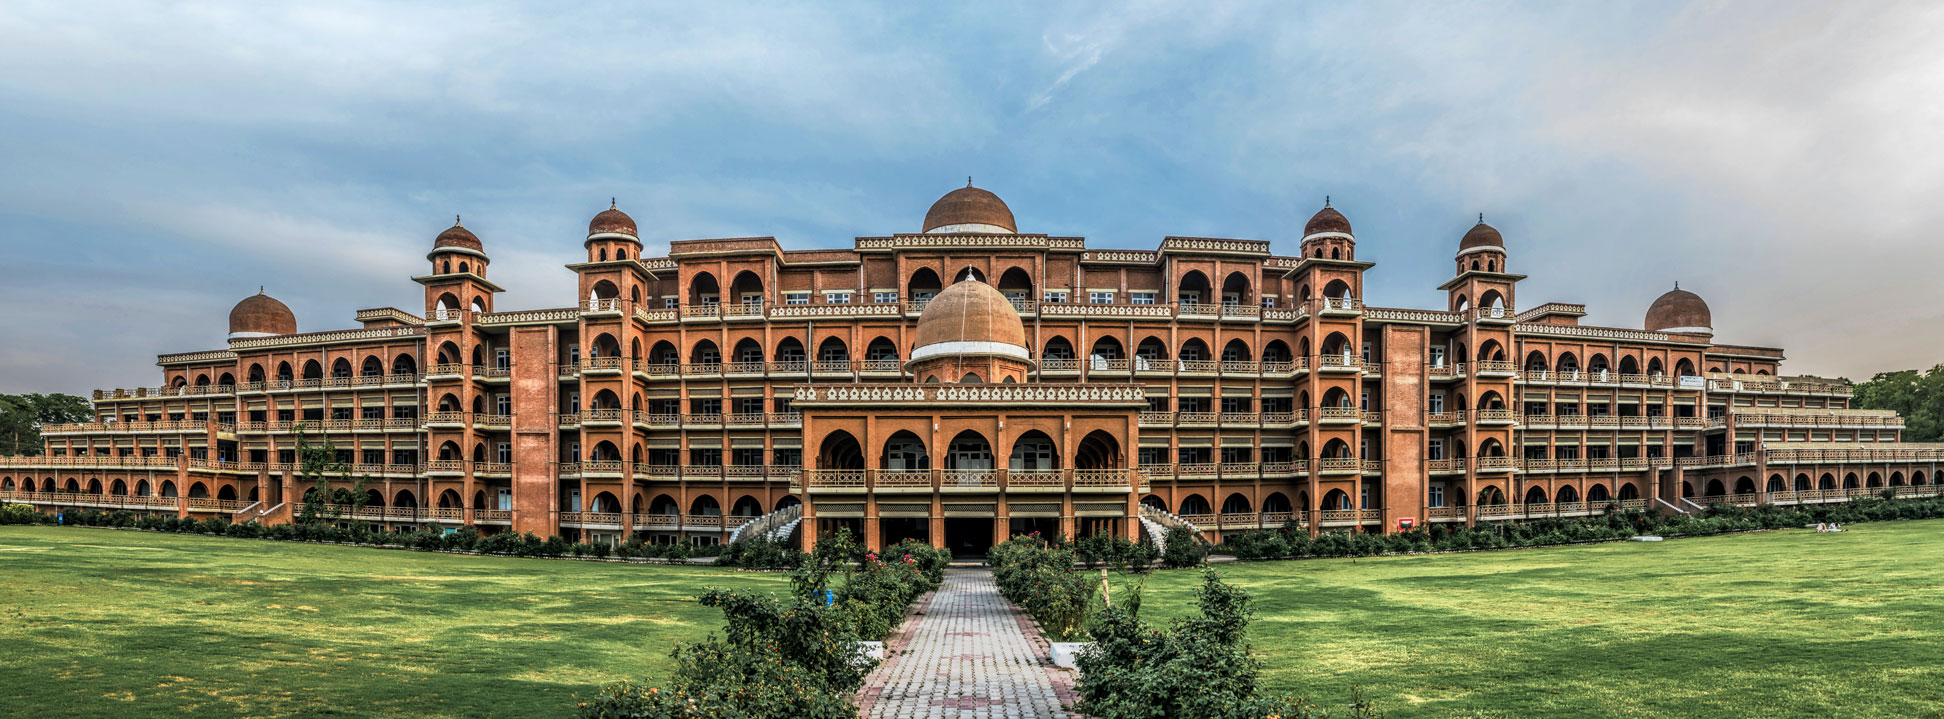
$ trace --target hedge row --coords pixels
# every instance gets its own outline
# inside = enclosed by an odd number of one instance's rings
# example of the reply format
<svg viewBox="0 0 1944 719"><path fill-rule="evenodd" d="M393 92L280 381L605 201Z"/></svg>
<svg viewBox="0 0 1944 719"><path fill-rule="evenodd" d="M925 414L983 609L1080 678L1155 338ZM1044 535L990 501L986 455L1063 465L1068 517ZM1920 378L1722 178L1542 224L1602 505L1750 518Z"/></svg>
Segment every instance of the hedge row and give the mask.
<svg viewBox="0 0 1944 719"><path fill-rule="evenodd" d="M1606 516L1579 518L1551 518L1515 523L1480 524L1474 527L1440 524L1395 534L1323 533L1312 539L1305 528L1291 523L1278 530L1253 531L1229 536L1218 550L1244 560L1354 556L1530 547L1621 540L1642 535L1679 537L1795 527L1828 522L1846 523L1944 517L1944 499L1900 500L1865 498L1845 503L1797 507L1713 505L1702 514L1664 516L1612 508Z"/></svg>
<svg viewBox="0 0 1944 719"><path fill-rule="evenodd" d="M1098 592L1101 581L1098 576L1088 572L1074 570L1076 552L1061 536L1047 539L1036 533L1014 537L991 549L987 558L1000 593L1028 613L1052 641L1067 641L1084 633L1094 595Z"/></svg>
<svg viewBox="0 0 1944 719"><path fill-rule="evenodd" d="M405 531L370 530L359 524L347 528L320 522L305 522L265 525L254 522L233 523L221 518L196 519L121 511L77 510L63 513L59 523L67 525L128 528L152 531L288 541L338 543L439 551L505 555L525 557L580 557L671 560L714 555L722 549L716 546L696 546L684 543L654 544L633 539L617 547L604 544L570 543L555 535L542 539L533 533L504 532L486 535L469 525L450 533L434 524L424 529ZM10 504L0 511L0 524L56 524L56 517L26 505Z"/></svg>

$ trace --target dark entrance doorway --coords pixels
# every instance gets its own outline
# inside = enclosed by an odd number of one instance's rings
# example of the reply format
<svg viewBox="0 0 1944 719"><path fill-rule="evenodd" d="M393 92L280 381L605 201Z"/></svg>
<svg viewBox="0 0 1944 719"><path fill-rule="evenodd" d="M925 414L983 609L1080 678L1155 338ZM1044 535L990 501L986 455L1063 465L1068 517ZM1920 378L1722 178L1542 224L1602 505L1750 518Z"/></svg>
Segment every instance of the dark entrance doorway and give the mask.
<svg viewBox="0 0 1944 719"><path fill-rule="evenodd" d="M929 518L884 518L879 521L882 545L887 547L909 538L929 545Z"/></svg>
<svg viewBox="0 0 1944 719"><path fill-rule="evenodd" d="M944 520L945 540L945 547L951 551L954 558L975 557L982 557L986 555L992 544L994 520L989 518L948 518Z"/></svg>
<svg viewBox="0 0 1944 719"><path fill-rule="evenodd" d="M1038 532L1042 538L1051 539L1059 532L1059 519L1046 517L1030 518L1021 518L1015 517L1010 520L1009 537L1027 535Z"/></svg>

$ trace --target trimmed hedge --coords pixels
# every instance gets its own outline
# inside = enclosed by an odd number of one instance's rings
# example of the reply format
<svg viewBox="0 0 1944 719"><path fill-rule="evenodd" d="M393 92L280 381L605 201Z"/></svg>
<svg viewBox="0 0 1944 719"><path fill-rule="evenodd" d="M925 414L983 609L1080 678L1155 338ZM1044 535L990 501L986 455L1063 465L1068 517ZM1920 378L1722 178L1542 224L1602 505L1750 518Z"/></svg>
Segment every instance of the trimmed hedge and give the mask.
<svg viewBox="0 0 1944 719"><path fill-rule="evenodd" d="M1828 522L1846 523L1911 519L1944 518L1944 499L1902 500L1863 498L1844 503L1801 507L1713 505L1702 514L1662 516L1610 507L1606 516L1579 518L1550 518L1514 523L1481 524L1474 527L1439 524L1394 534L1330 532L1311 538L1300 525L1290 524L1280 529L1247 532L1228 537L1218 550L1244 560L1355 556L1530 547L1624 540L1639 535L1678 537L1703 536L1746 531L1789 528Z"/></svg>
<svg viewBox="0 0 1944 719"><path fill-rule="evenodd" d="M1000 593L1027 612L1052 641L1064 641L1083 635L1094 595L1099 590L1100 578L1092 573L1074 570L1075 551L1058 536L1050 541L1035 533L1015 537L993 548L987 558Z"/></svg>
<svg viewBox="0 0 1944 719"><path fill-rule="evenodd" d="M636 560L678 560L701 556L715 556L721 546L695 546L684 543L650 544L635 538L616 548L605 544L570 543L555 535L543 539L532 533L502 532L485 536L470 524L451 533L436 525L412 531L373 531L357 525L347 528L318 522L265 525L254 522L233 523L221 518L195 519L120 511L77 510L63 513L60 523L66 525L123 528L162 532L211 535L284 541L336 543L403 548L419 550L550 558L570 557L617 558ZM56 516L28 508L24 513L14 508L27 505L9 505L0 512L0 524L56 524Z"/></svg>

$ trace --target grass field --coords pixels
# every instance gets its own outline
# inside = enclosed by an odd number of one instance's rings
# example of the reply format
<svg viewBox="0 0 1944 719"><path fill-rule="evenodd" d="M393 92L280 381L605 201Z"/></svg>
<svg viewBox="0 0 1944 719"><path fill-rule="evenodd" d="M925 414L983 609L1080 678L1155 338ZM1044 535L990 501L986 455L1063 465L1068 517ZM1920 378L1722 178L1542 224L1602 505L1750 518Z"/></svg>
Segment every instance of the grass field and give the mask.
<svg viewBox="0 0 1944 719"><path fill-rule="evenodd" d="M788 589L785 576L695 567L657 566L483 557L95 529L6 526L0 528L0 715L46 717L253 716L570 717L574 703L613 679L660 679L673 670L667 654L673 642L698 639L719 625L720 613L693 601L703 586Z"/></svg>
<svg viewBox="0 0 1944 719"><path fill-rule="evenodd" d="M1220 564L1223 579L1250 589L1258 601L1251 639L1265 662L1264 688L1333 703L1347 697L1350 684L1360 684L1393 717L1944 717L1944 521L1856 524L1840 535L1796 530L1670 541L1380 559ZM1142 616L1152 621L1192 610L1198 571L1159 571L1146 584Z"/></svg>

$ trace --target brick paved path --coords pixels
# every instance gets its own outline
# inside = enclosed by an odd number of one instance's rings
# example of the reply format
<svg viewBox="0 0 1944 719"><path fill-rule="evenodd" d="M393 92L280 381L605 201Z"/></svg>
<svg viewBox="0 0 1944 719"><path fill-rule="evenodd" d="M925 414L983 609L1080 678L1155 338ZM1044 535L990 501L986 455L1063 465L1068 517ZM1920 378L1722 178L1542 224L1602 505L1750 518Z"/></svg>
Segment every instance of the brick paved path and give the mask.
<svg viewBox="0 0 1944 719"><path fill-rule="evenodd" d="M902 650L871 673L859 701L863 716L873 719L955 718L960 719L1067 719L1077 716L1061 708L1062 700L1073 701L1063 672L1042 661L1046 645L1028 621L999 594L990 571L983 568L948 569L941 587L933 594L925 614L913 618L904 629Z"/></svg>

